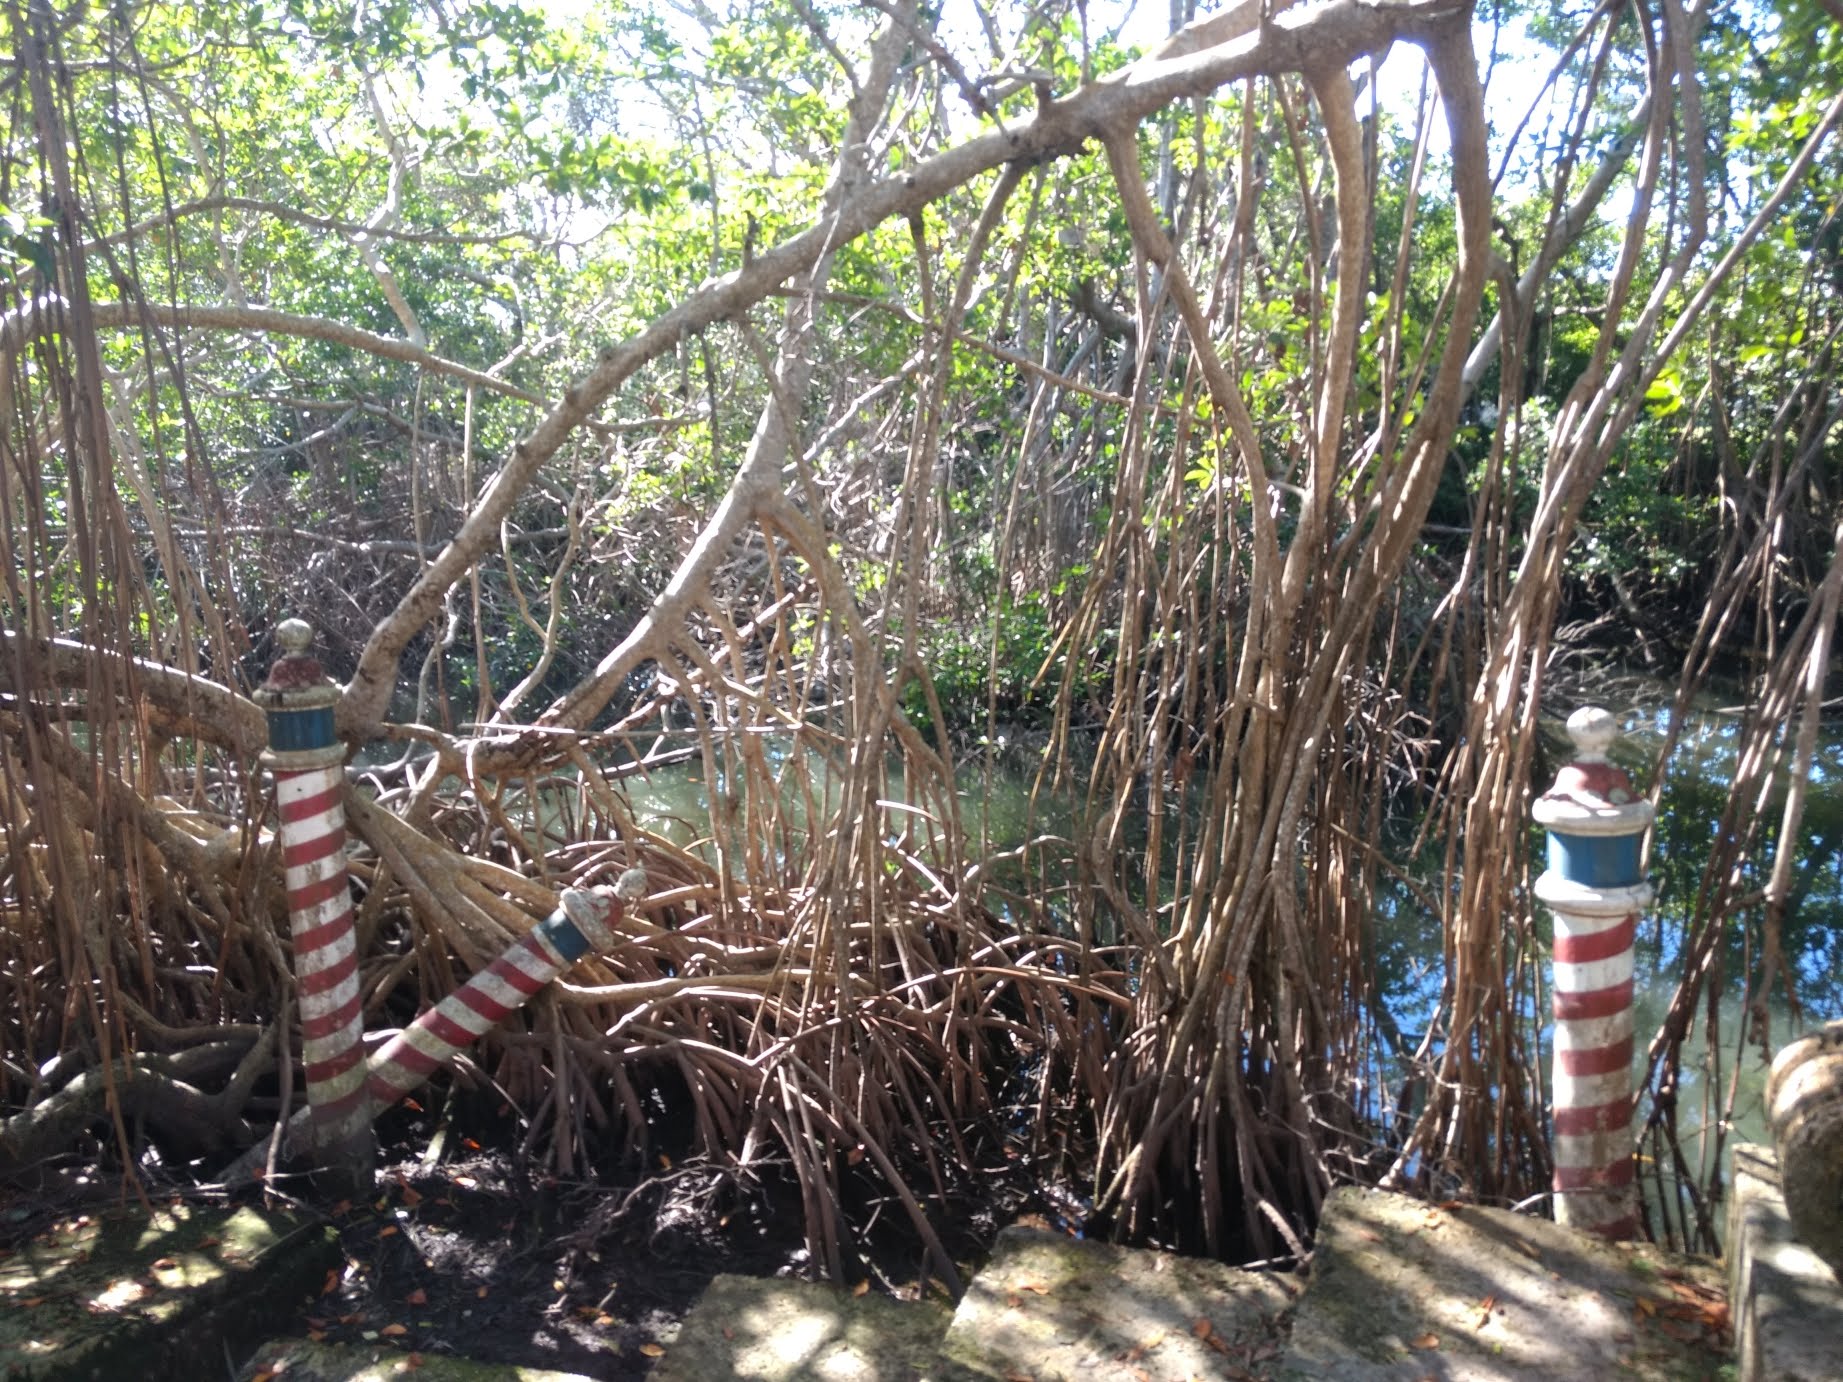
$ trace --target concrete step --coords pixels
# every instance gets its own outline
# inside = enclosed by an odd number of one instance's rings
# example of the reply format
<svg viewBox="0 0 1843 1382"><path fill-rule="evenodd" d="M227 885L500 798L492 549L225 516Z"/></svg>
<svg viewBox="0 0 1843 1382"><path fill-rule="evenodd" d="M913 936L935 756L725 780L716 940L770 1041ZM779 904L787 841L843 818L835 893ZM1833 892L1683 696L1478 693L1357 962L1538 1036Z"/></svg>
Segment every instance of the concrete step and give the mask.
<svg viewBox="0 0 1843 1382"><path fill-rule="evenodd" d="M1295 1278L1228 1268L1215 1262L1074 1239L1040 1230L1012 1227L1000 1233L991 1262L976 1275L953 1318L941 1350L940 1382L1057 1382L1061 1379L1095 1379L1100 1382L1183 1382L1247 1377L1247 1369L1278 1354L1282 1318L1300 1289Z"/></svg>
<svg viewBox="0 0 1843 1382"><path fill-rule="evenodd" d="M325 1272L340 1259L337 1242L320 1225L277 1211L176 1206L152 1212L113 1208L63 1221L0 1259L0 1376L12 1382L106 1382L131 1377L138 1382L196 1382L215 1359L218 1373L228 1352L240 1356L264 1337L263 1319L288 1311L319 1289Z"/></svg>
<svg viewBox="0 0 1843 1382"><path fill-rule="evenodd" d="M1726 1294L1719 1264L1639 1245L1610 1245L1542 1220L1474 1207L1437 1207L1400 1195L1344 1187L1327 1200L1309 1280L1018 1228L1006 1229L941 1335L945 1310L794 1281L721 1278L687 1320L656 1375L660 1382L799 1382L838 1379L868 1382L1248 1382L1253 1379L1373 1382L1565 1382L1612 1377L1654 1382L1731 1377Z"/></svg>
<svg viewBox="0 0 1843 1382"><path fill-rule="evenodd" d="M268 1342L236 1375L237 1382L594 1382L585 1375L501 1364L489 1364L435 1354L416 1354L386 1347L358 1347L289 1339Z"/></svg>
<svg viewBox="0 0 1843 1382"><path fill-rule="evenodd" d="M935 1376L936 1355L953 1310L945 1301L903 1302L869 1292L860 1295L828 1285L783 1278L762 1279L727 1275L716 1277L684 1322L651 1376L655 1382L794 1382L798 1379L823 1379L827 1382L922 1382Z"/></svg>
<svg viewBox="0 0 1843 1382"><path fill-rule="evenodd" d="M1280 1377L1357 1382L1438 1378L1446 1382L1553 1382L1557 1379L1617 1378L1656 1382L1719 1377L1732 1363L1726 1340L1727 1304L1721 1266L1713 1259L1676 1256L1647 1245L1615 1245L1572 1232L1550 1221L1477 1207L1440 1207L1392 1194L1345 1186L1327 1200L1314 1252L1310 1285L1296 1311Z"/></svg>
<svg viewBox="0 0 1843 1382"><path fill-rule="evenodd" d="M1780 1186L1777 1160L1770 1148L1739 1143L1733 1149L1727 1244L1730 1292L1734 1314L1740 1382L1833 1382L1843 1374L1843 1285L1825 1261L1795 1237Z"/></svg>

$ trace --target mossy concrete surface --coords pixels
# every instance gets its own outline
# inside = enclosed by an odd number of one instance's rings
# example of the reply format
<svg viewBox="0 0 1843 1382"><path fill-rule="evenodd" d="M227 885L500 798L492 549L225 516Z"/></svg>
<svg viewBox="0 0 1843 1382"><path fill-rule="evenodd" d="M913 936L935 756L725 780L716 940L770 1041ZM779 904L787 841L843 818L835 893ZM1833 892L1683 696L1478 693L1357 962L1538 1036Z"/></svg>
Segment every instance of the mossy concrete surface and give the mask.
<svg viewBox="0 0 1843 1382"><path fill-rule="evenodd" d="M1725 1285L1716 1261L1668 1254L1652 1246L1609 1244L1543 1220L1490 1209L1436 1206L1397 1195L1345 1186L1327 1200L1313 1257L1311 1283L1298 1308L1280 1377L1358 1382L1433 1379L1449 1382L1527 1382L1611 1378L1640 1382L1732 1378Z"/></svg>
<svg viewBox="0 0 1843 1382"><path fill-rule="evenodd" d="M0 1259L0 1377L9 1382L196 1382L206 1371L221 1370L226 1350L248 1349L263 1337L262 1318L288 1312L318 1287L327 1268L338 1260L338 1245L320 1224L274 1211L176 1206L147 1213L139 1209L100 1211L58 1224Z"/></svg>
<svg viewBox="0 0 1843 1382"><path fill-rule="evenodd" d="M1843 1375L1843 1283L1818 1254L1797 1238L1783 1198L1777 1159L1771 1149L1745 1143L1733 1147L1727 1249L1741 1382L1833 1382Z"/></svg>
<svg viewBox="0 0 1843 1382"><path fill-rule="evenodd" d="M419 1354L383 1347L357 1347L300 1340L275 1340L265 1345L237 1375L237 1382L395 1382L402 1378L414 1382L592 1382L580 1374L470 1361L434 1354Z"/></svg>
<svg viewBox="0 0 1843 1382"><path fill-rule="evenodd" d="M860 1295L828 1285L781 1278L766 1279L718 1275L685 1320L651 1376L654 1382L918 1382L935 1377L936 1354L952 1308L943 1300L899 1301L870 1292Z"/></svg>
<svg viewBox="0 0 1843 1382"><path fill-rule="evenodd" d="M973 1279L942 1345L941 1382L1008 1382L1021 1377L1037 1382L1092 1379L1096 1382L1187 1382L1191 1379L1244 1379L1279 1353L1279 1320L1301 1290L1297 1278L1225 1267L1220 1263L1073 1239L1038 1229L1012 1227L999 1234L992 1262Z"/></svg>

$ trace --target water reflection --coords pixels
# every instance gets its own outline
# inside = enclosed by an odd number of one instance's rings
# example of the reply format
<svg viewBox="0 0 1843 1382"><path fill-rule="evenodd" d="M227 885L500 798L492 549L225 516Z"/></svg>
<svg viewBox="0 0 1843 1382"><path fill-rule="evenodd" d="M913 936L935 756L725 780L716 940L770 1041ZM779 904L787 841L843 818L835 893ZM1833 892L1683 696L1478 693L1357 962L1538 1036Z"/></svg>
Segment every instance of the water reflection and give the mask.
<svg viewBox="0 0 1843 1382"><path fill-rule="evenodd" d="M1648 870L1659 895L1637 931L1635 1079L1644 1077L1646 1048L1662 1024L1683 972L1703 870L1721 829L1743 727L1738 710L1713 701L1693 707L1679 728L1665 770ZM1005 915L1010 898L1031 897L1052 924L1071 921L1065 901L1078 881L1071 842L1085 839L1082 796L1073 786L1040 787L1037 756L1013 745L963 762L955 790L970 857L982 871L988 906ZM1794 1014L1779 991L1764 1009L1775 1049L1801 1029L1843 1013L1843 776L1843 722L1824 725L1801 828L1782 942L1801 1008ZM1386 1121L1390 1091L1405 1087L1409 1055L1438 1011L1443 975L1438 850L1418 861L1405 858L1415 822L1396 821L1381 843L1405 876L1379 875L1373 917L1374 1007L1384 1080L1368 1113ZM1762 907L1756 902L1726 922L1710 982L1717 997L1717 1047L1707 1043L1707 1002L1698 1008L1677 1093L1677 1128L1695 1173L1706 1181L1716 1152L1716 1139L1701 1135L1723 1127L1726 1139L1767 1140L1762 1104L1763 1058L1754 1014L1743 1021L1743 978L1757 962ZM709 856L710 791L701 762L693 761L623 783L637 823ZM1643 788L1669 733L1668 687L1627 687L1619 697L1596 693L1594 700L1625 707L1625 735L1613 755ZM783 791L782 848L803 850L814 814L826 819L835 805L838 766L813 749L798 773L789 773L785 746L770 763L780 781L801 780ZM1762 817L1761 842L1732 887L1736 895L1757 894L1769 875L1782 799L1769 795L1754 806ZM1539 907L1535 923L1541 988L1524 1010L1537 1012L1543 1079L1548 1077L1551 918ZM1570 750L1560 722L1572 704L1557 696L1545 755L1550 775ZM908 799L899 762L889 763L886 791L892 802ZM1145 845L1147 824L1142 814L1126 822L1128 849ZM890 812L889 835L918 830L916 819ZM1161 896L1173 896L1175 860L1166 858ZM1195 813L1195 803L1172 798L1163 807L1174 814ZM1531 858L1543 858L1541 832L1531 824Z"/></svg>

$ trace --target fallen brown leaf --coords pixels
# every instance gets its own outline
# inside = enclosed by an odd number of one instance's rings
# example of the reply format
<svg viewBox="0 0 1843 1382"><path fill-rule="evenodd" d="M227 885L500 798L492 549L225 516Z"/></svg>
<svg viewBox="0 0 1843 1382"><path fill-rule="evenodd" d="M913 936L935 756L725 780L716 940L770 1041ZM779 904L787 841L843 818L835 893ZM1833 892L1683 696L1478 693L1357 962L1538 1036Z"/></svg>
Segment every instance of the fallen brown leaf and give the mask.
<svg viewBox="0 0 1843 1382"><path fill-rule="evenodd" d="M867 1277L859 1281L853 1289L852 1293L854 1297L861 1297L867 1294L870 1288L870 1283Z"/></svg>
<svg viewBox="0 0 1843 1382"><path fill-rule="evenodd" d="M379 1238L391 1236L396 1234L400 1231L396 1225L387 1225L380 1229Z"/></svg>
<svg viewBox="0 0 1843 1382"><path fill-rule="evenodd" d="M419 1288L410 1293L405 1297L406 1303L419 1306L427 1304L428 1297L425 1289Z"/></svg>
<svg viewBox="0 0 1843 1382"><path fill-rule="evenodd" d="M653 1342L639 1344L639 1351L647 1357L656 1358L663 1356L666 1351L663 1346Z"/></svg>
<svg viewBox="0 0 1843 1382"><path fill-rule="evenodd" d="M486 1298L489 1292L489 1288L484 1284L476 1288L476 1299L482 1299Z"/></svg>
<svg viewBox="0 0 1843 1382"><path fill-rule="evenodd" d="M340 1274L338 1268L329 1268L320 1294L324 1295L332 1293L339 1286Z"/></svg>
<svg viewBox="0 0 1843 1382"><path fill-rule="evenodd" d="M406 1336L409 1332L407 1327L399 1323L391 1323L381 1328L380 1334L387 1337L399 1337Z"/></svg>
<svg viewBox="0 0 1843 1382"><path fill-rule="evenodd" d="M311 1341L318 1342L324 1342L328 1337L328 1333L323 1329L309 1329L307 1336Z"/></svg>
<svg viewBox="0 0 1843 1382"><path fill-rule="evenodd" d="M424 1360L419 1352L410 1352L405 1359L403 1365L408 1371L422 1368Z"/></svg>
<svg viewBox="0 0 1843 1382"><path fill-rule="evenodd" d="M1128 1351L1123 1357L1129 1364L1136 1363L1147 1354L1156 1349L1162 1344L1166 1336L1164 1332L1160 1331Z"/></svg>
<svg viewBox="0 0 1843 1382"><path fill-rule="evenodd" d="M1192 1331L1193 1336L1199 1339L1208 1339L1213 1332L1213 1324L1206 1318L1200 1317L1193 1322Z"/></svg>
<svg viewBox="0 0 1843 1382"><path fill-rule="evenodd" d="M1409 1347L1418 1350L1431 1350L1440 1348L1440 1340L1438 1335L1430 1331L1409 1341Z"/></svg>
<svg viewBox="0 0 1843 1382"><path fill-rule="evenodd" d="M1018 1288L1041 1296L1049 1294L1051 1288L1040 1282L1031 1281L1018 1283Z"/></svg>

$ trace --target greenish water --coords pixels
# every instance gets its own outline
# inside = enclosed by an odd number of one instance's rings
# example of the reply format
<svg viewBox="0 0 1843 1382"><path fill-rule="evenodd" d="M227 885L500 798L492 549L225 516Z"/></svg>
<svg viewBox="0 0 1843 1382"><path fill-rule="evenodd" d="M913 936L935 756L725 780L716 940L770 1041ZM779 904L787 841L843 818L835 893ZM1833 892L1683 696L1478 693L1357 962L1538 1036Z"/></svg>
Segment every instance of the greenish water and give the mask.
<svg viewBox="0 0 1843 1382"><path fill-rule="evenodd" d="M1742 723L1735 712L1712 703L1694 708L1684 721L1666 767L1649 872L1659 897L1638 928L1635 1080L1644 1078L1646 1049L1659 1029L1683 972L1696 894L1734 772ZM1782 945L1797 986L1797 1012L1778 989L1765 1008L1775 1049L1803 1028L1843 1014L1843 722L1825 725L1814 764ZM1705 1180L1717 1154L1717 1138L1767 1141L1761 1094L1766 1067L1756 1022L1743 1021L1743 984L1758 950L1762 908L1756 905L1728 920L1713 976L1717 1041L1708 1041L1709 1004L1699 1003L1677 1090L1677 1132L1697 1178ZM956 797L972 860L983 860L991 904L1002 914L1007 892L1026 883L1023 860L1037 873L1030 881L1051 906L1070 883L1068 839L1079 838L1080 796L1073 786L1037 789L1035 755L1012 749L973 759L962 767ZM1375 902L1373 938L1379 1033L1398 1033L1401 1046L1412 1048L1436 1012L1442 980L1441 922L1415 890L1383 879ZM691 761L623 783L637 821L685 846L710 851L710 791L701 762ZM1641 787L1648 784L1669 724L1668 688L1637 682L1624 699L1624 737L1613 754ZM787 848L802 846L812 815L830 810L832 767L815 753L806 764L804 785L779 802ZM912 839L928 830L928 818L901 808L906 795L899 771L892 766L882 806L887 834ZM1782 797L1763 804L1766 827L1737 892L1757 891L1769 875ZM1538 907L1543 1025L1539 1038L1546 1073L1549 917ZM1400 1088L1408 1050L1378 1051L1388 1084ZM1550 727L1549 763L1564 762L1569 747L1558 722ZM1540 868L1542 840L1532 824L1531 853ZM1413 822L1396 823L1405 839Z"/></svg>

